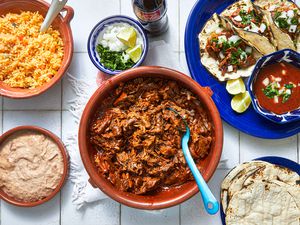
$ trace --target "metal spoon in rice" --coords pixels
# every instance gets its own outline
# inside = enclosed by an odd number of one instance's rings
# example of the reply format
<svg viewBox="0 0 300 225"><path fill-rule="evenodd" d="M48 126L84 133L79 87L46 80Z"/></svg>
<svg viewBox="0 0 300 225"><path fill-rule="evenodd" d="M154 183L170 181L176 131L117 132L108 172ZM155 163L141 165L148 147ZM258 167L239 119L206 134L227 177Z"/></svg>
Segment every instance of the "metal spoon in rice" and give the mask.
<svg viewBox="0 0 300 225"><path fill-rule="evenodd" d="M46 16L44 20L42 26L41 24L40 32L44 32L49 28L53 21L60 12L67 2L67 0L52 0L52 1Z"/></svg>

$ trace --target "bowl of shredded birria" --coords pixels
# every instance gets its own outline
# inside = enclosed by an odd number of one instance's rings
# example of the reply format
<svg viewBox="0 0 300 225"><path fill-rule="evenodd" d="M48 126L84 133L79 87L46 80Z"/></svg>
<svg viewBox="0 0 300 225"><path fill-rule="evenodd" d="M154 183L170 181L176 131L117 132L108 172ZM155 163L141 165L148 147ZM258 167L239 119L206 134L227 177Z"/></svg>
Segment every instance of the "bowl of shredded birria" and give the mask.
<svg viewBox="0 0 300 225"><path fill-rule="evenodd" d="M162 67L148 66L143 66L125 71L106 80L95 92L88 102L81 117L78 136L80 153L85 168L90 178L89 182L96 188L100 189L111 198L127 206L141 209L152 210L167 208L180 204L199 192L199 190L185 161L181 146L181 139L185 129L182 119L167 108L173 108L185 119L191 132L191 138L189 142L189 148L196 164L204 179L208 182L216 170L222 152L223 136L222 122L216 106L211 98L212 92L209 88L201 86L189 77L177 71Z"/></svg>
<svg viewBox="0 0 300 225"><path fill-rule="evenodd" d="M118 16L114 16L108 17L99 22L92 30L89 36L87 47L89 56L94 65L101 71L110 75L114 75L128 69L136 67L142 64L146 56L148 48L148 40L145 32L139 22L129 17L120 15Z"/></svg>

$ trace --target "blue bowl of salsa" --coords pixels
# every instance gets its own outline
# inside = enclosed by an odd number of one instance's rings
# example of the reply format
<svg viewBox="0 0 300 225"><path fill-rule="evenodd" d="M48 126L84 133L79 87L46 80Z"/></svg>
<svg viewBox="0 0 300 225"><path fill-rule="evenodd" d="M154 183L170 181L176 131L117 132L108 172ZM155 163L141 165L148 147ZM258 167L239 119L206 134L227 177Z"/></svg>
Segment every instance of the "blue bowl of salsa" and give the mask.
<svg viewBox="0 0 300 225"><path fill-rule="evenodd" d="M250 94L253 107L257 113L269 120L279 124L283 124L300 120L300 54L290 49L284 49L264 56L259 60L258 60L252 73L247 83L247 88Z"/></svg>

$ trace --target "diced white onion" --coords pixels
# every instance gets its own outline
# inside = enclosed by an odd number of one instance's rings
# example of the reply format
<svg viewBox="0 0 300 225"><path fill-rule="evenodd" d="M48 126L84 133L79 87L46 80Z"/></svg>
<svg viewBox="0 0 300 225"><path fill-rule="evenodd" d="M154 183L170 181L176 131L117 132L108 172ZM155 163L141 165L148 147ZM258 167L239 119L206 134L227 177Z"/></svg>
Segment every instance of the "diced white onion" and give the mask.
<svg viewBox="0 0 300 225"><path fill-rule="evenodd" d="M286 94L291 95L291 90L289 89L288 88L285 92Z"/></svg>
<svg viewBox="0 0 300 225"><path fill-rule="evenodd" d="M227 41L227 37L224 35L222 35L218 37L218 43L221 43Z"/></svg>
<svg viewBox="0 0 300 225"><path fill-rule="evenodd" d="M259 31L259 27L252 22L251 23L250 27L251 26L250 28L249 26L249 31L251 31L255 33L258 33Z"/></svg>
<svg viewBox="0 0 300 225"><path fill-rule="evenodd" d="M269 11L273 11L278 7L275 5L271 5L268 10Z"/></svg>
<svg viewBox="0 0 300 225"><path fill-rule="evenodd" d="M275 81L280 82L282 79L280 77L276 77L275 80Z"/></svg>
<svg viewBox="0 0 300 225"><path fill-rule="evenodd" d="M279 95L281 95L284 91L285 90L281 89L278 91Z"/></svg>
<svg viewBox="0 0 300 225"><path fill-rule="evenodd" d="M297 28L297 25L291 25L289 28L289 32L291 33L295 33Z"/></svg>
<svg viewBox="0 0 300 225"><path fill-rule="evenodd" d="M242 19L240 15L238 15L233 18L235 21L240 22L242 21Z"/></svg>
<svg viewBox="0 0 300 225"><path fill-rule="evenodd" d="M122 55L123 57L123 61L122 59L123 63L126 63L130 58L131 57L127 54L123 53Z"/></svg>
<svg viewBox="0 0 300 225"><path fill-rule="evenodd" d="M251 54L253 49L251 48L253 47L247 46L245 49L246 52L250 54Z"/></svg>
<svg viewBox="0 0 300 225"><path fill-rule="evenodd" d="M222 51L220 51L219 56L221 59L224 59L225 57Z"/></svg>
<svg viewBox="0 0 300 225"><path fill-rule="evenodd" d="M286 70L282 70L282 75L286 75Z"/></svg>
<svg viewBox="0 0 300 225"><path fill-rule="evenodd" d="M227 69L229 71L227 72L232 72L233 70L233 66L231 65L229 65Z"/></svg>
<svg viewBox="0 0 300 225"><path fill-rule="evenodd" d="M221 33L223 29L219 28L216 29L216 34L220 34Z"/></svg>
<svg viewBox="0 0 300 225"><path fill-rule="evenodd" d="M274 103L278 103L279 101L278 96L274 96Z"/></svg>
<svg viewBox="0 0 300 225"><path fill-rule="evenodd" d="M263 22L260 26L260 30L262 34L266 29L266 26Z"/></svg>
<svg viewBox="0 0 300 225"><path fill-rule="evenodd" d="M272 74L270 77L272 82L276 79L275 78Z"/></svg>
<svg viewBox="0 0 300 225"><path fill-rule="evenodd" d="M282 13L281 11L281 15L277 18L287 18L287 12L283 11Z"/></svg>
<svg viewBox="0 0 300 225"><path fill-rule="evenodd" d="M240 55L240 59L243 60L247 58L247 56L246 52L242 52Z"/></svg>
<svg viewBox="0 0 300 225"><path fill-rule="evenodd" d="M228 40L229 42L233 42L234 43L241 39L238 35L235 35L231 36Z"/></svg>
<svg viewBox="0 0 300 225"><path fill-rule="evenodd" d="M104 48L108 47L108 42L105 40L101 40L100 43L104 46L102 47L106 47Z"/></svg>
<svg viewBox="0 0 300 225"><path fill-rule="evenodd" d="M268 86L270 82L269 78L267 78L269 77L265 78L262 82L264 86Z"/></svg>
<svg viewBox="0 0 300 225"><path fill-rule="evenodd" d="M289 10L287 13L287 15L289 18L293 18L294 16L294 11L293 10Z"/></svg>
<svg viewBox="0 0 300 225"><path fill-rule="evenodd" d="M117 34L124 29L125 29L131 26L130 25L126 23L116 23L111 25L105 26L105 28L102 35L99 35L98 39L98 43L102 45L104 46L102 47L108 47L110 51L114 51L119 52L127 49L128 47L124 44L117 38ZM138 43L143 40L142 39L139 34L137 37L137 43Z"/></svg>

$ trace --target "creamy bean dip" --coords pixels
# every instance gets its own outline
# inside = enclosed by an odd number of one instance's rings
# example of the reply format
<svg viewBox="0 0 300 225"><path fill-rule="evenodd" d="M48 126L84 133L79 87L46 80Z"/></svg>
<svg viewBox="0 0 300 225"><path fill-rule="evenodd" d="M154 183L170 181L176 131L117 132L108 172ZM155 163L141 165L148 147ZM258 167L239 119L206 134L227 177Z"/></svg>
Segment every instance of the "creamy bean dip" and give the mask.
<svg viewBox="0 0 300 225"><path fill-rule="evenodd" d="M45 198L51 194L54 191L61 181L64 169L63 156L57 144L49 137L34 131L20 131L10 136L0 147L0 188L8 195L19 201L26 202L34 202Z"/></svg>

